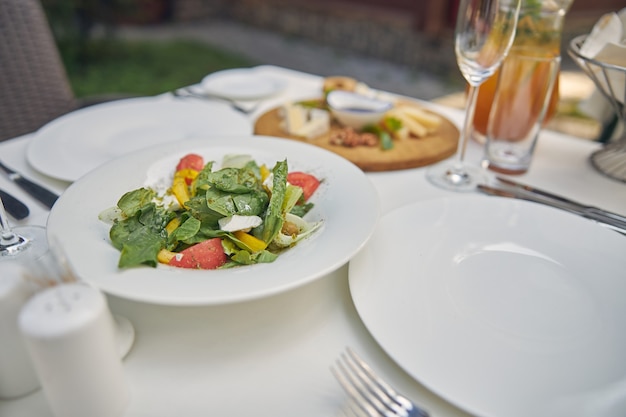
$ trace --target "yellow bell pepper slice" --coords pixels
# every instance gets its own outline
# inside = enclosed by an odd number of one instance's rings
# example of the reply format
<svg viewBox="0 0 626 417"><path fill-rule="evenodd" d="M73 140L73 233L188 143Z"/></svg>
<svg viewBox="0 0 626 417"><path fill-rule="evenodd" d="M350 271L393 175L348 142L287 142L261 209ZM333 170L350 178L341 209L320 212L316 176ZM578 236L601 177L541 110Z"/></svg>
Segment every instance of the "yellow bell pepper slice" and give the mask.
<svg viewBox="0 0 626 417"><path fill-rule="evenodd" d="M194 179L198 176L199 173L200 172L190 168L188 168L177 171L175 175L179 175L184 177L186 181L187 185L191 185Z"/></svg>
<svg viewBox="0 0 626 417"><path fill-rule="evenodd" d="M261 183L262 182L264 182L269 176L271 172L265 164L264 164L260 166Z"/></svg>
<svg viewBox="0 0 626 417"><path fill-rule="evenodd" d="M159 263L165 264L169 264L170 260L176 256L176 253L168 250L166 249L162 249L158 252L157 257L157 259Z"/></svg>
<svg viewBox="0 0 626 417"><path fill-rule="evenodd" d="M236 231L232 233L236 238L244 244L251 250L254 252L258 252L263 250L267 247L267 243L262 240L257 238L250 234L243 231Z"/></svg>
<svg viewBox="0 0 626 417"><path fill-rule="evenodd" d="M191 194L187 182L186 178L190 178L194 171L197 177L197 171L189 169L182 169L184 170L177 171L174 175L172 186L172 192L176 198L181 207L184 207L184 204L191 198Z"/></svg>
<svg viewBox="0 0 626 417"><path fill-rule="evenodd" d="M181 222L180 218L176 217L175 217L166 225L165 229L169 235L176 229L177 229Z"/></svg>

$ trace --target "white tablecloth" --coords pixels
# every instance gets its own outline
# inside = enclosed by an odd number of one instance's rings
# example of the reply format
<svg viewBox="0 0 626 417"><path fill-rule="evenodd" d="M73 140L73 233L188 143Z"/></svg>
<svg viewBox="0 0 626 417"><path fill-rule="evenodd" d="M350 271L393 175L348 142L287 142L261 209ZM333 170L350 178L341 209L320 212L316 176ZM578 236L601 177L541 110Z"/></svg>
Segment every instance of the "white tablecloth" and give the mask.
<svg viewBox="0 0 626 417"><path fill-rule="evenodd" d="M468 414L431 392L397 366L377 344L358 317L349 293L347 265L317 281L288 292L260 300L221 306L195 307L173 307L144 304L109 296L111 311L129 318L136 330L136 342L124 363L132 389L132 400L125 417L215 416L284 416L315 417L339 415L344 395L330 373L329 367L346 346L351 346L395 386L430 411L433 417L460 417ZM531 170L518 180L574 199L626 215L626 185L607 178L592 169L587 159L598 144L544 130L541 135ZM455 194L435 188L426 181L423 168L367 174L379 192L383 213L411 202ZM316 76L265 65L258 70L288 80L288 87L280 96L267 101L251 118L287 99L296 100L320 96L322 78ZM70 184L43 176L28 165L25 154L30 137L24 136L0 144L0 160L33 179L60 193ZM51 416L41 390L18 399L0 402L0 417ZM32 214L24 223L45 225L48 211L0 174L0 186L29 204ZM461 111L432 105L434 109L461 126ZM481 156L481 146L470 141L466 160L478 164Z"/></svg>

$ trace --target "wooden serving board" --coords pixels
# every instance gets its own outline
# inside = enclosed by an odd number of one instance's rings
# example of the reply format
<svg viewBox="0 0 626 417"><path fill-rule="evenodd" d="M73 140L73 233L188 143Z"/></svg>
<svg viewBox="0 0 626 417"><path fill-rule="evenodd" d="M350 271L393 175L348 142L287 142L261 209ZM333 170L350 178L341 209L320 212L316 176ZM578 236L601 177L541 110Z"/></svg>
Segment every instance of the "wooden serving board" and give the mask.
<svg viewBox="0 0 626 417"><path fill-rule="evenodd" d="M279 113L280 108L274 108L261 115L257 120L254 127L254 134L281 137L316 145L343 156L365 171L391 171L426 166L440 161L452 155L456 152L459 135L457 127L449 120L438 114L443 120L438 130L423 138L414 138L403 140L394 140L394 147L389 150L383 150L379 147L371 147L361 146L352 148L338 145L332 145L329 140L330 133L312 139L308 139L287 134L280 126L281 120ZM409 104L430 111L410 102L403 102L403 105ZM331 130L340 128L333 121Z"/></svg>

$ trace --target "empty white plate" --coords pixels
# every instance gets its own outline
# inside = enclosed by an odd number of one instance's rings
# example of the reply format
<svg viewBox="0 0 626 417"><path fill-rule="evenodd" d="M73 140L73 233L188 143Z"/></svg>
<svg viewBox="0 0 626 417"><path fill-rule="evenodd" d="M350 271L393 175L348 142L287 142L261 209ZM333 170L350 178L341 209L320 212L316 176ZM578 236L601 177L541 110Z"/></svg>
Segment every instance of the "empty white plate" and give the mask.
<svg viewBox="0 0 626 417"><path fill-rule="evenodd" d="M626 413L626 237L570 213L524 201L483 196L458 196L413 204L394 210L383 217L368 244L350 263L349 274L350 290L359 314L372 335L396 362L412 376L443 398L473 414L483 417L623 417Z"/></svg>
<svg viewBox="0 0 626 417"><path fill-rule="evenodd" d="M200 86L205 93L234 100L257 100L266 98L274 95L280 92L285 86L285 81L263 74L259 73L254 69L241 68L243 69L236 69L219 71L208 75L201 81Z"/></svg>
<svg viewBox="0 0 626 417"><path fill-rule="evenodd" d="M98 166L110 160L133 151L167 142L200 136L217 136L250 134L252 130L251 122L245 116L231 108L228 104L203 100L174 98L165 96L118 100L88 107L72 112L50 122L38 131L30 142L27 151L28 162L37 170L51 177L67 181L74 181Z"/></svg>

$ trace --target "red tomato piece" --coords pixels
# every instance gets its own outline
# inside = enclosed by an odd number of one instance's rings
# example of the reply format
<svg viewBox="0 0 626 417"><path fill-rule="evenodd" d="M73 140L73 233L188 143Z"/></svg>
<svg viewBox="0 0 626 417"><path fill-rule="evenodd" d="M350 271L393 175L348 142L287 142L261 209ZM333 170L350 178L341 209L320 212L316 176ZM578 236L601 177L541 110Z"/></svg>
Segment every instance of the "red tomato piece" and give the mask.
<svg viewBox="0 0 626 417"><path fill-rule="evenodd" d="M290 172L287 176L287 181L292 185L301 187L303 190L303 195L306 202L310 198L320 185L320 181L313 175L302 172Z"/></svg>
<svg viewBox="0 0 626 417"><path fill-rule="evenodd" d="M215 269L223 265L228 259L222 246L220 238L213 238L194 245L180 252L169 261L169 265L182 268L201 269Z"/></svg>
<svg viewBox="0 0 626 417"><path fill-rule="evenodd" d="M191 154L187 155L180 159L180 160L176 167L176 172L184 169L192 169L196 171L201 171L204 166L204 162L203 157L197 154Z"/></svg>

